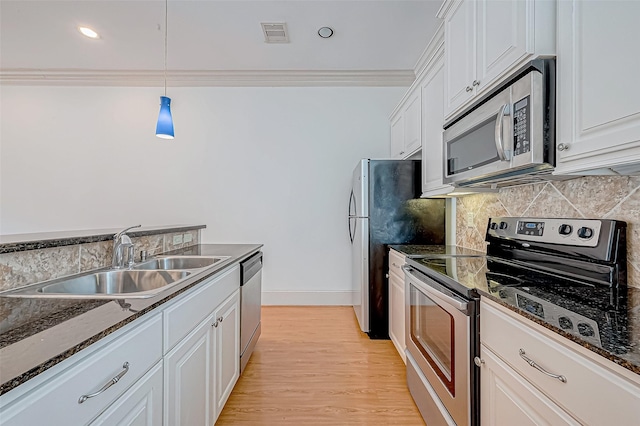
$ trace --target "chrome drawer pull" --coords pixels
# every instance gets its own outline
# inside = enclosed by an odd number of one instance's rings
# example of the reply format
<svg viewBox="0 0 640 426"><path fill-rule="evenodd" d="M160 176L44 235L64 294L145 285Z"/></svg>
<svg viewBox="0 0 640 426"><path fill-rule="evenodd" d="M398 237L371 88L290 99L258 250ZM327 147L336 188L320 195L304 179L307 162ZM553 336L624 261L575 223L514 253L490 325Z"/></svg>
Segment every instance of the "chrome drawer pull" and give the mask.
<svg viewBox="0 0 640 426"><path fill-rule="evenodd" d="M91 394L83 395L79 398L78 403L81 404L87 400L96 396L97 396L105 391L113 385L117 383L129 370L129 363L125 362L122 367L124 369L119 374L114 377L108 382L98 391Z"/></svg>
<svg viewBox="0 0 640 426"><path fill-rule="evenodd" d="M519 353L522 359L523 359L532 367L538 370L544 374L550 377L557 379L563 383L566 383L567 381L566 377L562 375L558 375L551 373L547 371L541 367L534 361L526 356L524 355L526 355L525 351L521 348L520 347L519 352Z"/></svg>

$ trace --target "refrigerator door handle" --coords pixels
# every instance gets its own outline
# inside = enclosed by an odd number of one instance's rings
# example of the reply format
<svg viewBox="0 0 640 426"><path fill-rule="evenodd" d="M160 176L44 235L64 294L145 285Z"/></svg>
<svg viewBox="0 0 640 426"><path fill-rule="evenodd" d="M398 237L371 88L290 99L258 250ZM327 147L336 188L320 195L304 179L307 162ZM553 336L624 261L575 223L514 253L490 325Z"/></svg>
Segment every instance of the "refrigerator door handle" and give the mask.
<svg viewBox="0 0 640 426"><path fill-rule="evenodd" d="M352 231L354 231L352 234L351 222L352 224L352 219L350 216L349 221L349 225L348 223L349 228L349 232L350 242L353 243L354 241L355 233L355 229Z"/></svg>

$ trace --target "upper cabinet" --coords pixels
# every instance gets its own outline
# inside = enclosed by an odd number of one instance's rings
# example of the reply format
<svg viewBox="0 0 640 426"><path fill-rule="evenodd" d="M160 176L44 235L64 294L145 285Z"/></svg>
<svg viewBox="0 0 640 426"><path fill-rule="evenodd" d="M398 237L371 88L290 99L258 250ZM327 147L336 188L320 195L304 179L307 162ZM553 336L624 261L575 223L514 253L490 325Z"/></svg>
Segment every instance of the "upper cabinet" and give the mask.
<svg viewBox="0 0 640 426"><path fill-rule="evenodd" d="M420 150L421 146L421 128L420 91L418 86L414 83L392 114L391 119L391 157L401 159L408 158Z"/></svg>
<svg viewBox="0 0 640 426"><path fill-rule="evenodd" d="M640 16L640 1L606 2L567 0L558 2L557 115L556 174L590 174L613 173L632 174L640 171L640 85L635 83L640 65L637 42L640 37L640 26L637 21Z"/></svg>
<svg viewBox="0 0 640 426"><path fill-rule="evenodd" d="M422 128L422 197L437 196L451 192L454 188L450 185L443 183L444 161L444 147L442 138L444 118L443 102L444 84L444 73L443 69L444 61L443 31L441 26L430 44L432 49L425 68L419 80L422 102L421 124Z"/></svg>
<svg viewBox="0 0 640 426"><path fill-rule="evenodd" d="M451 117L469 105L473 100L499 85L508 74L536 56L555 54L555 1L547 0L521 0L515 1L493 0L447 0L443 4L437 16L443 19L445 39L444 72L444 110L445 118Z"/></svg>

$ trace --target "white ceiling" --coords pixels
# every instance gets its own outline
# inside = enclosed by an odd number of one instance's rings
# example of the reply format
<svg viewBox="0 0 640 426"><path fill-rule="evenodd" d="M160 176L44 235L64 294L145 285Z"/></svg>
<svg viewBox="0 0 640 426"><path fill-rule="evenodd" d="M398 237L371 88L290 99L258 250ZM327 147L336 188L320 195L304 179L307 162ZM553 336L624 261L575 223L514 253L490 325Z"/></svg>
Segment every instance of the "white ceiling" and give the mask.
<svg viewBox="0 0 640 426"><path fill-rule="evenodd" d="M400 77L413 69L420 55L439 24L435 15L441 4L441 0L419 0L335 1L313 0L264 1L168 0L168 67L170 76L199 75L251 76L280 73L284 76L344 75ZM144 75L157 78L164 65L164 0L104 1L85 0L61 1L0 0L0 71L3 81L28 75L52 79L64 75L69 78ZM265 44L260 22L287 22L290 44ZM77 25L86 25L96 30L102 36L98 41L80 36ZM334 29L333 37L323 40L316 32L323 25Z"/></svg>

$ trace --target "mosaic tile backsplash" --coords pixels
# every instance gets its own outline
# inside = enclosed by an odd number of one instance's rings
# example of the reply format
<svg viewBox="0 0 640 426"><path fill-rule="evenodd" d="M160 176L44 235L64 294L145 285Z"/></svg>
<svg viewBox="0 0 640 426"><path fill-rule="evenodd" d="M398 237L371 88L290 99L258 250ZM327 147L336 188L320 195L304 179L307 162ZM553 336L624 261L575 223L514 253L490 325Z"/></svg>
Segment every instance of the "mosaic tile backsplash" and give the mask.
<svg viewBox="0 0 640 426"><path fill-rule="evenodd" d="M485 194L477 194L458 198L456 212L457 245L482 251L486 251L485 235L488 219L497 216L554 217L581 218L603 218L627 221L628 277L628 285L640 288L640 176L590 176L559 182L544 182L501 189L499 193Z"/></svg>

